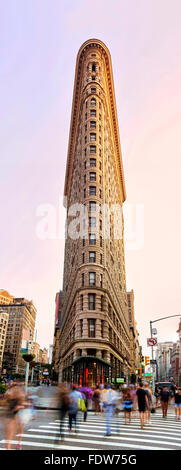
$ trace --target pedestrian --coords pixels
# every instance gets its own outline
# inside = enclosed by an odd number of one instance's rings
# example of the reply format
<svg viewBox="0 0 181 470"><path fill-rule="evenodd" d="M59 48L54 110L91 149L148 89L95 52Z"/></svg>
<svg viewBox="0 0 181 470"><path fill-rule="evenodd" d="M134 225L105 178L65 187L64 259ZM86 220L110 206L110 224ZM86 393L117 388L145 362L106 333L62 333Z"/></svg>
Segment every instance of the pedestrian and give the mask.
<svg viewBox="0 0 181 470"><path fill-rule="evenodd" d="M81 400L82 397L80 392L78 392L76 387L77 386L73 385L71 386L71 390L69 394L70 402L68 411L69 417L69 431L71 434L72 430L72 424L74 420L75 427L75 431L77 434L77 423L78 405L78 400Z"/></svg>
<svg viewBox="0 0 181 470"><path fill-rule="evenodd" d="M140 416L140 420L141 428L142 430L144 428L145 420L145 416L146 406L148 406L148 400L146 392L143 387L143 383L141 381L138 386L138 388L136 392L138 407L139 412Z"/></svg>
<svg viewBox="0 0 181 470"><path fill-rule="evenodd" d="M100 411L100 404L101 392L98 385L97 385L93 393L93 399L94 401L95 413L93 414L97 415Z"/></svg>
<svg viewBox="0 0 181 470"><path fill-rule="evenodd" d="M154 394L156 398L156 408L158 406L159 398L159 388L157 383L155 386L155 393Z"/></svg>
<svg viewBox="0 0 181 470"><path fill-rule="evenodd" d="M108 385L107 388L107 392L104 398L105 399L104 403L105 409L106 427L106 432L105 436L110 436L111 434L111 422L113 415L117 397L112 385Z"/></svg>
<svg viewBox="0 0 181 470"><path fill-rule="evenodd" d="M25 397L22 389L15 384L12 384L8 391L7 391L5 396L6 402L6 408L5 429L6 449L9 450L11 449L11 442L13 438L19 429L20 433L20 434L18 443L16 447L17 451L20 447L22 437L23 427L20 422L18 415L18 412L24 408L24 403Z"/></svg>
<svg viewBox="0 0 181 470"><path fill-rule="evenodd" d="M123 402L124 404L124 413L125 425L127 424L127 420L129 417L129 423L131 423L131 417L133 402L131 392L131 390L128 386L127 389L124 390Z"/></svg>
<svg viewBox="0 0 181 470"><path fill-rule="evenodd" d="M167 416L168 406L170 395L167 389L167 386L163 386L163 388L160 392L160 399L162 408L163 418L166 418Z"/></svg>
<svg viewBox="0 0 181 470"><path fill-rule="evenodd" d="M136 385L133 384L132 387L130 384L131 391L131 395L133 404L132 409L132 415L134 415L134 413L136 417L137 410L137 406L136 391Z"/></svg>
<svg viewBox="0 0 181 470"><path fill-rule="evenodd" d="M175 415L177 420L180 420L181 412L181 390L180 386L177 390L176 388L174 393L175 407Z"/></svg>
<svg viewBox="0 0 181 470"><path fill-rule="evenodd" d="M146 408L146 416L147 422L150 426L151 424L151 410L154 409L154 402L152 392L148 385L148 383L145 383L145 389L147 396L148 402L148 406Z"/></svg>
<svg viewBox="0 0 181 470"><path fill-rule="evenodd" d="M65 384L59 384L58 391L58 406L60 422L60 434L59 436L62 441L64 440L64 422L66 415L68 412L70 401L67 386L66 388Z"/></svg>

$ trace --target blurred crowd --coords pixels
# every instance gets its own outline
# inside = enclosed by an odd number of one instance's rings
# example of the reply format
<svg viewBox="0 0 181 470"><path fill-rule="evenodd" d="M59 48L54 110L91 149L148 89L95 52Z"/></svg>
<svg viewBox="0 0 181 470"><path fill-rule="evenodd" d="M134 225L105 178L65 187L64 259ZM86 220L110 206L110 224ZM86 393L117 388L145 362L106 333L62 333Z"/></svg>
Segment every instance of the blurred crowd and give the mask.
<svg viewBox="0 0 181 470"><path fill-rule="evenodd" d="M172 400L175 406L175 411L176 419L180 419L181 413L181 389L176 387L171 395L166 386L159 390L156 386L154 399L151 389L147 383L131 384L124 384L116 388L113 384L97 385L93 388L87 387L81 387L74 384L63 383L58 385L56 392L56 408L59 415L60 426L58 436L62 442L64 439L64 433L68 423L67 433L79 432L79 424L87 422L88 411L92 411L95 415L99 415L105 422L105 435L110 437L113 423L116 424L118 434L120 430L120 425L123 417L125 425L130 423L134 417L139 416L142 430L146 424L151 425L151 413L155 413L155 400L157 408L159 401L163 412L163 419L167 416L168 407ZM24 428L31 420L36 418L36 393L29 389L25 391L25 384L9 382L8 389L5 395L4 428L4 432L7 450L11 449L12 443L15 437L17 442L16 449L21 449L21 444Z"/></svg>

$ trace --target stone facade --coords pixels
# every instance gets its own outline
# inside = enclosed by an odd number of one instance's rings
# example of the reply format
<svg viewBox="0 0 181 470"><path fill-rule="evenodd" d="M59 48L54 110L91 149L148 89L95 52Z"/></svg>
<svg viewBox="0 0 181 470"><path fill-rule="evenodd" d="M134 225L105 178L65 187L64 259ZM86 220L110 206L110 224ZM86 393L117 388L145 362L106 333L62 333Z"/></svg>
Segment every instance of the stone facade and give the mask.
<svg viewBox="0 0 181 470"><path fill-rule="evenodd" d="M36 310L33 302L28 300L24 298L13 298L12 302L8 304L1 304L1 308L4 312L8 313L8 325L7 329L5 346L4 350L5 362L9 367L10 371L18 373L24 373L26 365L25 361L22 359L21 350L23 340L33 340L35 326L36 314ZM4 357L3 360L4 363Z"/></svg>
<svg viewBox="0 0 181 470"><path fill-rule="evenodd" d="M63 306L60 333L60 358L59 381L65 380L92 385L96 382L115 379L130 374L130 338L126 286L124 246L124 221L121 209L126 197L115 100L112 70L110 53L105 45L99 40L87 40L80 49L77 58L68 152L64 194L67 211L67 235L65 245L65 252L63 290ZM73 228L74 218L78 214L77 222ZM107 212L112 207L114 211ZM115 235L116 228L119 233Z"/></svg>

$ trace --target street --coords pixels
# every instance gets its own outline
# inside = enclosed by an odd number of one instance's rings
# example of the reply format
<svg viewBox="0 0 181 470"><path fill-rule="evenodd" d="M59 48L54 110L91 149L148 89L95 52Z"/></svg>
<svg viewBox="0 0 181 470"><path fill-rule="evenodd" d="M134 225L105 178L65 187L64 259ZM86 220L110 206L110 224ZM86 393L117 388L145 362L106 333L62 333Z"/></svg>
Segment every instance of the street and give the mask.
<svg viewBox="0 0 181 470"><path fill-rule="evenodd" d="M138 411L132 419L131 424L124 425L124 420L123 413L120 413L118 420L120 424L120 432L117 431L117 418L114 418L112 426L112 435L108 437L104 437L105 431L105 423L104 416L100 415L95 416L93 412L88 412L87 422L84 424L82 414L79 415L79 425L77 435L73 431L70 436L68 429L68 418L65 419L65 424L64 441L62 444L59 439L59 417L56 411L50 410L37 410L37 414L36 419L31 421L24 429L22 444L22 450L48 450L55 449L59 450L64 449L68 451L77 449L82 450L115 450L177 450L181 450L181 421L175 421L174 405L170 405L167 418L163 419L160 407L151 418L151 425L145 425L144 431L140 429L140 425ZM3 434L3 420L0 419L0 451L5 448L5 442ZM16 448L17 438L13 442L12 448ZM1 410L0 418L2 417L3 411Z"/></svg>

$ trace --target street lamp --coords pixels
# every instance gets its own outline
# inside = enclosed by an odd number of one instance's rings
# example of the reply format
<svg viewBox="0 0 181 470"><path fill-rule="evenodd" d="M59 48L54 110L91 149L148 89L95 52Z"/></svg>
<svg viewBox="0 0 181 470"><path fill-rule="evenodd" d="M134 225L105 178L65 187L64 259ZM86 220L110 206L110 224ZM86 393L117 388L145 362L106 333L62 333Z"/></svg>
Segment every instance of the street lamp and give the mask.
<svg viewBox="0 0 181 470"><path fill-rule="evenodd" d="M178 315L171 315L157 319L157 320L150 321L150 327L151 339L153 336L153 331L152 324L156 322L170 318L177 317L181 317L181 314L176 314ZM155 387L154 382L154 365L152 362L152 388L153 394L154 396L154 391ZM152 361L153 359L153 346L151 346L152 350Z"/></svg>

